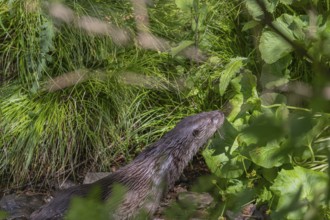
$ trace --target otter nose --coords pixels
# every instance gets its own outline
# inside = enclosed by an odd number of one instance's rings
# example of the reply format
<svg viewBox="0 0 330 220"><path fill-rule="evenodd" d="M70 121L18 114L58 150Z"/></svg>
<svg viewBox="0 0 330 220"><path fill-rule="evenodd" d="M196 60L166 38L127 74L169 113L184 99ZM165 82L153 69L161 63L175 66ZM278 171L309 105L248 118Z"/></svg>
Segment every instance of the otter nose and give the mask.
<svg viewBox="0 0 330 220"><path fill-rule="evenodd" d="M213 124L218 126L222 125L222 124L224 120L224 116L222 112L219 111L215 111L213 112L214 114L212 118L212 120Z"/></svg>

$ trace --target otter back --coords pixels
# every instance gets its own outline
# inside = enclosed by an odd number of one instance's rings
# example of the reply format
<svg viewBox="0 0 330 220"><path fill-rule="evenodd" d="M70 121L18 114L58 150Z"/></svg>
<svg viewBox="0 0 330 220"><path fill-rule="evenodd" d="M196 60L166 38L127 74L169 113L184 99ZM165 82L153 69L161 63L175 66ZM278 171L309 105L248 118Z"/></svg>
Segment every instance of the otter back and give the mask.
<svg viewBox="0 0 330 220"><path fill-rule="evenodd" d="M122 184L127 190L121 203L114 213L109 213L109 218L114 219L133 219L141 210L151 215L154 213L160 201L163 197L179 178L187 164L197 152L217 130L223 124L224 116L220 111L202 112L201 113L187 117L180 121L172 130L167 133L159 140L143 151L129 164L121 168L112 174L91 184L86 184L67 189L61 192L49 203L43 206L31 215L31 220L62 219L69 206L71 200L73 196L85 197L95 185L101 188L101 200L107 200L111 195L112 188L114 184Z"/></svg>

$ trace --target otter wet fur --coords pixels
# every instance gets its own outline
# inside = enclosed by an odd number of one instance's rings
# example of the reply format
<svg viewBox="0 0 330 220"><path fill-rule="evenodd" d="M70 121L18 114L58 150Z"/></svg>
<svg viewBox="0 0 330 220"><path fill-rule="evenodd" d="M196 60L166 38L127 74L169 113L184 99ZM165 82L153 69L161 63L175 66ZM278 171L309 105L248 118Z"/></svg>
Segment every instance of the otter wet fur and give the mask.
<svg viewBox="0 0 330 220"><path fill-rule="evenodd" d="M124 197L114 213L109 213L109 219L133 219L142 211L148 214L149 218L153 215L163 197L179 178L187 164L197 152L215 133L222 125L224 121L224 115L220 111L202 112L201 113L187 117L177 124L175 128L165 134L162 138L140 153L132 162L106 177L90 184L85 184L67 189L61 192L49 203L32 213L31 220L63 219L66 212L69 207L72 197L76 196L81 197L85 197L93 187L98 186L101 190L101 199L105 200L109 198L114 184L122 184L127 190L123 197Z"/></svg>

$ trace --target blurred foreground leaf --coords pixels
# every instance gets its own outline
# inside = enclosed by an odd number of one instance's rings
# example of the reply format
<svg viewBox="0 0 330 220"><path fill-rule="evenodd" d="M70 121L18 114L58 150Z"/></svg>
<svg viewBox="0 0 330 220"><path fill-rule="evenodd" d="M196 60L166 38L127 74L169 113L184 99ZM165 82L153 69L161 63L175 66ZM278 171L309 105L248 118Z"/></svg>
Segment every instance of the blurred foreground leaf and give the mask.
<svg viewBox="0 0 330 220"><path fill-rule="evenodd" d="M303 219L306 215L313 207L313 201L318 200L318 206L324 206L326 205L325 201L328 184L328 176L322 172L318 172L300 167L296 167L292 170L285 170L283 169L275 180L273 185L270 188L279 198L276 210L273 217L275 219L281 219L285 218L290 219ZM295 206L291 205L295 203Z"/></svg>
<svg viewBox="0 0 330 220"><path fill-rule="evenodd" d="M101 189L98 187L93 188L86 198L77 197L73 198L72 202L71 202L69 210L65 218L67 220L91 220L89 219L105 220L112 219L112 215L122 200L126 191L126 187L117 184L112 187L111 196L106 203L101 200Z"/></svg>
<svg viewBox="0 0 330 220"><path fill-rule="evenodd" d="M213 173L217 176L223 178L236 178L242 175L244 171L244 166L248 167L250 163L248 160L244 161L244 158L240 156L234 156L233 157L232 152L228 152L216 155L212 155L214 154L214 150L207 149L203 151L203 156L205 159L206 163L210 169L212 173ZM229 147L226 147L226 150L229 150ZM232 148L231 150L235 149L236 148Z"/></svg>

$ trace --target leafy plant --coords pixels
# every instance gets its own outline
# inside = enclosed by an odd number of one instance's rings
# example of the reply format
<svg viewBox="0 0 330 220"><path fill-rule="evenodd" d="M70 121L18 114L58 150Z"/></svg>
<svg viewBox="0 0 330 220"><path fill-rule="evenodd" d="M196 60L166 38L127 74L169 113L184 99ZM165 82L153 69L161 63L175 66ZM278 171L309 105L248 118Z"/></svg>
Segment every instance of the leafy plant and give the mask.
<svg viewBox="0 0 330 220"><path fill-rule="evenodd" d="M170 41L168 51L151 51L134 44L116 46L109 37L88 35L75 26L51 19L43 9L43 2L38 0L21 1L13 0L0 2L0 87L0 183L10 185L47 179L42 177L60 177L83 173L86 169L108 170L110 165L126 163L145 147L174 126L175 122L189 114L228 105L230 109L220 135L213 140L211 147L203 152L207 165L217 178L210 177L202 183L206 186L212 185L219 203L214 210L215 218L225 216L227 211L239 212L246 203L268 204L268 212L274 219L311 218L329 218L329 134L329 97L328 93L329 53L329 1L251 0L241 1L193 0L155 1L154 7L148 8L149 32ZM111 8L108 1L64 1L77 18L87 15L126 29L131 37L136 35L136 22L130 1L111 1ZM48 82L57 82L55 77L67 76L81 69L86 79L54 91L47 90ZM202 62L192 62L181 56L183 51L193 45L206 54ZM69 218L75 218L85 201L78 201ZM97 211L106 212L106 207L96 202ZM187 212L180 217L189 217L191 213ZM86 206L94 206L87 201ZM182 210L174 206L172 210Z"/></svg>
<svg viewBox="0 0 330 220"><path fill-rule="evenodd" d="M7 215L6 213L1 211L0 214L0 219L6 219Z"/></svg>
<svg viewBox="0 0 330 220"><path fill-rule="evenodd" d="M223 201L222 209L238 211L237 206L253 202L261 205L267 202L270 216L275 219L319 219L329 217L329 177L325 171L329 170L329 151L328 144L329 134L329 117L327 105L327 100L323 95L315 100L315 96L320 95L317 88L324 88L328 80L324 75L328 70L328 56L322 52L315 54L315 46L322 44L325 48L326 36L321 34L327 25L327 19L321 14L313 21L311 15L300 15L290 6L293 2L283 1L246 1L246 6L253 19L245 24L245 30L256 27L261 24L267 24L261 30L260 40L258 46L263 63L261 69L261 88L257 89L257 78L247 70L248 64L239 71L233 71L229 64L223 72L224 81L220 86L222 95L230 95L229 100L232 109L227 118L228 122L222 128L221 135L213 141L210 150L204 151L203 155L212 172L221 179L214 182ZM306 84L299 89L292 84L293 67L302 62L309 62L311 70L316 74L308 76L314 79L310 87ZM289 95L296 92L302 94L305 102L302 107L295 106L290 99ZM296 12L293 16L287 13L278 14L282 6L290 8L290 12ZM314 23L315 27L314 38L310 38L309 32L312 24L310 22L317 21L324 21ZM277 92L285 85L294 90L287 90L288 94ZM300 55L303 60L296 58L293 53ZM258 90L263 91L261 96ZM322 41L318 36L323 36Z"/></svg>
<svg viewBox="0 0 330 220"><path fill-rule="evenodd" d="M109 200L104 203L100 201L100 197L101 197L99 188L93 188L89 194L86 198L77 197L72 199L72 201L70 205L70 209L65 217L66 220L73 220L78 219L87 220L92 218L100 220L104 220L111 219L111 213L112 215L122 200L124 195L126 191L125 187L118 185L114 185L112 189L112 194Z"/></svg>

